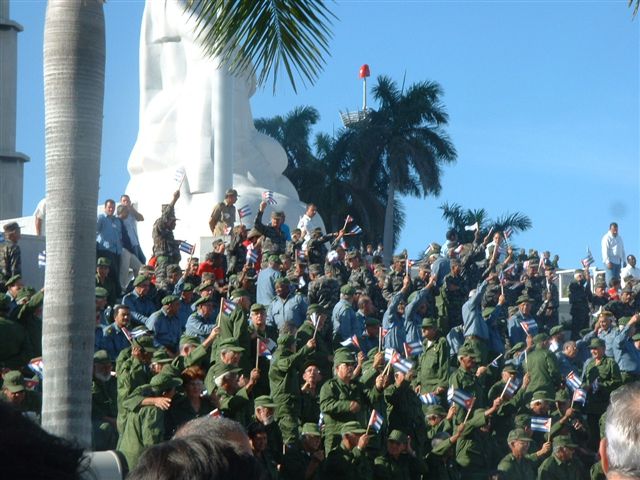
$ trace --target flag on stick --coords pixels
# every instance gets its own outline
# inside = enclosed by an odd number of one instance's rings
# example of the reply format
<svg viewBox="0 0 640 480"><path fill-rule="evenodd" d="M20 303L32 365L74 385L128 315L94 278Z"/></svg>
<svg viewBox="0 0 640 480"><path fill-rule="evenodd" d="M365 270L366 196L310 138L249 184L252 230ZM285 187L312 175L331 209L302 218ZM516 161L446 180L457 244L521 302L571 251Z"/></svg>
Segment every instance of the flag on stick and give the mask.
<svg viewBox="0 0 640 480"><path fill-rule="evenodd" d="M371 414L368 424L367 429L367 435L368 433L369 428L373 428L377 433L381 430L383 423L383 417L374 409Z"/></svg>
<svg viewBox="0 0 640 480"><path fill-rule="evenodd" d="M237 305L233 302L224 298L222 300L223 304L222 305L222 310L224 314L228 315L230 314L236 309Z"/></svg>
<svg viewBox="0 0 640 480"><path fill-rule="evenodd" d="M438 397L432 393L427 393L425 394L421 394L420 393L419 398L422 403L426 405L435 405L439 403Z"/></svg>
<svg viewBox="0 0 640 480"><path fill-rule="evenodd" d="M551 431L551 427L552 421L551 417L531 417L531 430L541 432L547 433Z"/></svg>
<svg viewBox="0 0 640 480"><path fill-rule="evenodd" d="M455 403L460 406L466 409L470 409L473 404L474 398L466 392L460 389L456 389L452 385L447 392L447 398L450 404Z"/></svg>
<svg viewBox="0 0 640 480"><path fill-rule="evenodd" d="M252 213L251 208L248 206L250 205L245 205L238 210L238 214L241 219L251 215Z"/></svg>
<svg viewBox="0 0 640 480"><path fill-rule="evenodd" d="M275 199L275 195L273 191L264 191L262 194L262 198L267 204L272 205L277 205L277 201Z"/></svg>
<svg viewBox="0 0 640 480"><path fill-rule="evenodd" d="M195 246L185 241L182 241L179 246L179 250L186 253L192 256L195 250Z"/></svg>
<svg viewBox="0 0 640 480"><path fill-rule="evenodd" d="M42 268L46 267L46 251L44 250L38 254L38 265L41 269Z"/></svg>

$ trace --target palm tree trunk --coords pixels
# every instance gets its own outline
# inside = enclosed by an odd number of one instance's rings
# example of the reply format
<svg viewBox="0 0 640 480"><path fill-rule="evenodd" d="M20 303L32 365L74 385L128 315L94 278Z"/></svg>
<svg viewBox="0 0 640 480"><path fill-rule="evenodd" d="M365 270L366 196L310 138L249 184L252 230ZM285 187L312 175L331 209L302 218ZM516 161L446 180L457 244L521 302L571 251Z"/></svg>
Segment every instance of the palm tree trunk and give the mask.
<svg viewBox="0 0 640 480"><path fill-rule="evenodd" d="M95 261L95 233L103 112L105 53L105 33L102 0L49 0L46 14L44 44L45 129L46 142L47 264L45 278L46 296L44 306L43 347L44 374L43 397L43 427L53 434L77 441L87 448L91 442L91 386L95 315L94 271Z"/></svg>
<svg viewBox="0 0 640 480"><path fill-rule="evenodd" d="M383 244L384 248L383 253L383 258L385 265L390 265L394 249L394 230L393 232L394 225L393 218L394 220L395 198L395 190L393 182L390 180L388 185L387 196L387 203L385 213L385 218L383 238Z"/></svg>

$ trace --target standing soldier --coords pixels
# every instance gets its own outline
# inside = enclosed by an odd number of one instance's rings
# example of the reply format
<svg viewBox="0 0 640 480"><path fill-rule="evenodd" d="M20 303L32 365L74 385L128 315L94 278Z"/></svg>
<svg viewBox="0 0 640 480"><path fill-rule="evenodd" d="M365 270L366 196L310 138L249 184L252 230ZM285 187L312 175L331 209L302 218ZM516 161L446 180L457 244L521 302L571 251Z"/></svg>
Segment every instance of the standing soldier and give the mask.
<svg viewBox="0 0 640 480"><path fill-rule="evenodd" d="M157 283L162 284L165 278L167 265L172 264L178 264L180 260L179 240L174 239L173 232L176 226L176 220L174 207L180 196L180 191L175 191L171 203L162 206L162 216L155 221L152 229L153 247L153 254L156 258L156 263L155 270Z"/></svg>
<svg viewBox="0 0 640 480"><path fill-rule="evenodd" d="M441 403L445 399L444 395L446 392L449 381L449 361L450 357L449 348L445 338L440 336L438 332L436 319L427 317L422 320L422 330L424 351L420 356L416 375L418 388L419 393L427 393L431 392L440 397Z"/></svg>
<svg viewBox="0 0 640 480"><path fill-rule="evenodd" d="M589 277L589 272L587 268L583 270L575 270L574 275L574 280L569 285L569 293L570 311L572 319L571 329L572 333L572 339L578 339L580 330L589 327L589 322L590 314L589 303L591 296Z"/></svg>
<svg viewBox="0 0 640 480"><path fill-rule="evenodd" d="M236 210L235 206L238 196L236 189L228 189L225 193L225 200L215 205L215 206L210 217L209 224L210 229L214 237L220 237L228 234L234 226L236 215Z"/></svg>
<svg viewBox="0 0 640 480"><path fill-rule="evenodd" d="M4 276L4 279L8 279L15 275L21 275L21 251L18 242L21 236L21 229L17 222L11 222L3 226L5 244L2 249L1 261L0 266L1 272Z"/></svg>
<svg viewBox="0 0 640 480"><path fill-rule="evenodd" d="M229 313L224 313L224 305L217 324L220 326L220 340L233 339L237 342L240 347L244 349L245 353L241 358L239 365L245 375L249 374L252 368L249 356L251 338L247 318L250 308L250 303L249 294L246 290L240 289L236 289L231 294L232 299L235 304L235 308ZM214 356L217 356L217 352L212 352ZM222 303L226 302L223 298Z"/></svg>

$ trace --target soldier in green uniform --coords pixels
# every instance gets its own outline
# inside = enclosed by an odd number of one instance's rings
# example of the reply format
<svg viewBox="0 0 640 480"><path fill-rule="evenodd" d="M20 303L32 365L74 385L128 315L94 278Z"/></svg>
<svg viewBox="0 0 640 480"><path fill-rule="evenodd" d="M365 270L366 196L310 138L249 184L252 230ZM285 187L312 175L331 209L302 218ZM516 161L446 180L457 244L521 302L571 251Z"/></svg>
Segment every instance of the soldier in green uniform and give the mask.
<svg viewBox="0 0 640 480"><path fill-rule="evenodd" d="M269 394L270 392L268 372L270 367L271 358L261 354L258 350L258 339L260 339L261 344L267 347L269 354L273 353L277 345L273 339L268 335L268 330L266 324L266 308L261 304L255 303L250 307L249 326L249 332L251 340L250 359L253 366L257 365L259 370L263 373L255 387L253 393L256 397Z"/></svg>
<svg viewBox="0 0 640 480"><path fill-rule="evenodd" d="M269 371L269 378L271 395L276 404L276 415L278 423L282 431L284 443L293 443L299 436L298 429L301 412L300 399L300 369L309 358L316 346L316 340L311 337L300 350L297 350L295 339L292 335L285 334L278 337L278 347Z"/></svg>
<svg viewBox="0 0 640 480"><path fill-rule="evenodd" d="M228 365L238 369L239 367L241 359L245 354L244 348L240 347L236 340L233 338L222 339L224 340L219 339L216 343L215 350L219 351L217 360L212 360L212 364L205 378L205 387L207 391L214 392L217 388L214 381L215 380L216 370L214 369L215 365L222 364Z"/></svg>
<svg viewBox="0 0 640 480"><path fill-rule="evenodd" d="M25 388L24 379L20 371L15 370L6 372L3 376L2 395L2 400L8 403L21 412L30 417L37 422L39 422L42 406L42 402L41 395L37 392Z"/></svg>
<svg viewBox="0 0 640 480"><path fill-rule="evenodd" d="M504 473L504 480L536 480L537 476L537 466L535 462L526 456L531 442L531 440L522 429L514 429L509 434L507 440L511 452L501 460L498 466L498 470Z"/></svg>
<svg viewBox="0 0 640 480"><path fill-rule="evenodd" d="M431 442L431 450L425 458L429 474L427 478L435 480L462 480L458 464L454 460L457 441L459 440L462 430L466 426L460 423L455 434L451 435L447 432L439 432Z"/></svg>
<svg viewBox="0 0 640 480"><path fill-rule="evenodd" d="M374 464L374 474L373 478L377 480L408 480L420 478L421 475L427 475L427 470L426 463L420 458L412 448L408 436L400 430L392 430L388 437L387 442L386 454L376 457Z"/></svg>
<svg viewBox="0 0 640 480"><path fill-rule="evenodd" d="M368 418L367 408L376 403L380 399L386 380L386 376L377 375L374 388L368 388L353 378L353 374L356 361L352 353L344 350L338 350L335 355L334 360L335 377L327 381L322 387L320 393L320 405L325 424L325 452L330 452L339 445L342 428L348 422L357 422L363 426Z"/></svg>
<svg viewBox="0 0 640 480"><path fill-rule="evenodd" d="M18 242L21 237L21 230L19 224L16 222L11 222L4 225L3 228L5 242L0 251L0 274L4 275L5 280L10 278L13 276L22 274L21 265L21 251ZM3 280L2 276L0 276L0 280Z"/></svg>
<svg viewBox="0 0 640 480"><path fill-rule="evenodd" d="M92 410L91 414L92 422L92 447L94 451L110 450L115 449L118 439L118 435L116 423L117 415L117 382L115 377L111 375L112 368L112 364L108 354L105 350L99 350L94 355L93 375L92 384Z"/></svg>
<svg viewBox="0 0 640 480"><path fill-rule="evenodd" d="M475 408L483 408L486 404L486 395L483 376L487 373L487 367L483 366L478 367L477 364L480 358L480 353L469 345L463 345L458 352L458 360L461 366L450 376L450 387L461 390L475 398ZM462 423L465 413L463 409L459 409L456 415L456 424Z"/></svg>
<svg viewBox="0 0 640 480"><path fill-rule="evenodd" d="M235 339L239 346L245 349L245 352L249 352L251 347L250 343L251 341L247 319L251 304L248 291L241 289L236 289L231 294L232 301L236 304L236 308L229 314L221 313L218 324L220 327L220 340L231 338ZM240 367L245 375L248 375L252 368L250 356L247 354L240 359Z"/></svg>
<svg viewBox="0 0 640 480"><path fill-rule="evenodd" d="M549 398L553 398L556 388L560 386L561 378L557 357L548 350L549 342L549 336L545 333L541 333L532 338L535 345L534 350L528 353L527 360L524 364L524 369L529 375L530 381L526 388L526 401L530 400L532 393L539 391L544 391Z"/></svg>
<svg viewBox="0 0 640 480"><path fill-rule="evenodd" d="M296 333L296 342L299 349L315 336L316 343L316 347L310 358L314 361L316 365L320 370L323 379L327 379L331 377L331 370L333 354L333 349L331 343L326 340L324 336L317 334L314 322L317 322L317 331L322 332L325 327L325 323L327 318L326 312L322 306L318 304L311 304L308 308L305 322L300 327Z"/></svg>
<svg viewBox="0 0 640 480"><path fill-rule="evenodd" d="M27 335L29 344L32 348L31 357L40 357L42 354L42 311L44 295L44 291L42 290L31 295L27 302L20 307L17 316L17 322L25 328Z"/></svg>
<svg viewBox="0 0 640 480"><path fill-rule="evenodd" d="M222 363L218 363L212 367L213 371L213 376L219 398L219 407L224 417L237 421L245 426L249 423L251 415L250 395L260 376L260 372L257 368L252 370L248 382L241 388L238 382L238 373L242 370L237 367Z"/></svg>
<svg viewBox="0 0 640 480"><path fill-rule="evenodd" d="M553 455L546 459L541 465L538 470L538 480L583 480L588 478L588 474L579 459L574 455L577 444L573 443L569 436L558 436L553 439Z"/></svg>
<svg viewBox="0 0 640 480"><path fill-rule="evenodd" d="M323 377L315 361L312 359L304 364L302 370L302 379L303 383L301 389L301 396L300 400L301 406L301 410L300 423L318 423L320 416L319 394Z"/></svg>
<svg viewBox="0 0 640 480"><path fill-rule="evenodd" d="M119 294L117 291L116 283L109 275L111 265L111 261L105 257L100 257L97 261L95 280L95 286L103 288L107 291L107 305L113 306L117 301Z"/></svg>
<svg viewBox="0 0 640 480"><path fill-rule="evenodd" d="M282 480L314 480L321 477L319 476L325 461L325 457L322 447L321 433L316 423L304 423L301 429L301 433L299 441L290 446L285 454L282 464L281 476Z"/></svg>
<svg viewBox="0 0 640 480"><path fill-rule="evenodd" d="M422 319L422 331L424 351L419 357L418 366L416 374L416 384L419 388L420 393L426 393L431 392L439 396L443 402L449 381L449 347L445 338L438 335L436 318L427 318Z"/></svg>
<svg viewBox="0 0 640 480"><path fill-rule="evenodd" d="M255 398L254 402L255 412L254 416L252 420L263 425L267 434L267 447L270 452L270 456L275 460L276 464L283 464L283 441L282 432L278 424L275 420L275 410L277 406L270 395L263 395Z"/></svg>
<svg viewBox="0 0 640 480"><path fill-rule="evenodd" d="M339 445L328 453L325 463L322 478L328 480L370 480L372 477L372 467L369 459L365 451L369 442L369 436L365 434L366 430L361 425L358 421L351 420L344 423L340 426L341 441Z"/></svg>
<svg viewBox="0 0 640 480"><path fill-rule="evenodd" d="M9 319L10 298L0 293L0 367L9 368L21 368L28 362L30 355L33 349L31 345L25 328L20 324Z"/></svg>
<svg viewBox="0 0 640 480"><path fill-rule="evenodd" d="M125 427L118 443L118 449L125 457L130 470L134 468L143 450L165 440L165 410L152 405L142 407L136 412L131 414L127 417ZM150 389L154 394L170 399L175 395L176 387L182 384L182 380L167 374L159 374L152 379L149 385Z"/></svg>
<svg viewBox="0 0 640 480"><path fill-rule="evenodd" d="M448 412L440 405L430 405L425 408L425 418L427 425L426 435L428 442L431 442L436 436L442 432L452 433L453 429L452 421L455 414L455 408L451 407ZM428 448L431 448L431 445L427 445Z"/></svg>
<svg viewBox="0 0 640 480"><path fill-rule="evenodd" d="M441 317L444 321L444 326L446 330L462 324L462 306L467 300L467 292L464 287L464 281L461 272L461 263L456 259L450 259L451 271L444 277L443 284L441 288L440 295L442 309L440 313Z"/></svg>

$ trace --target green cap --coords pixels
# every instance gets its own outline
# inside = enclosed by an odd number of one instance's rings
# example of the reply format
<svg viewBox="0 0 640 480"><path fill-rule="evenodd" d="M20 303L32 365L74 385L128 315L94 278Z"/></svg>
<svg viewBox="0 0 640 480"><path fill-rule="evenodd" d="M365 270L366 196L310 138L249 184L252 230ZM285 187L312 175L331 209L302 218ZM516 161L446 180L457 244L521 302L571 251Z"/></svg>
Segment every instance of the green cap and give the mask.
<svg viewBox="0 0 640 480"><path fill-rule="evenodd" d="M302 427L301 431L301 435L317 436L321 436L321 433L319 428L317 424L309 422L303 424Z"/></svg>
<svg viewBox="0 0 640 480"><path fill-rule="evenodd" d="M168 295L164 297L163 297L161 302L163 306L164 305L168 305L178 301L181 299L177 296L173 295Z"/></svg>
<svg viewBox="0 0 640 480"><path fill-rule="evenodd" d="M512 348L506 353L509 355L513 355L518 352L524 349L525 347L525 343L523 342L517 342L516 344L512 346Z"/></svg>
<svg viewBox="0 0 640 480"><path fill-rule="evenodd" d="M560 436L556 436L553 440L553 447L560 447L575 448L578 446L573 441L570 436L566 435L558 435Z"/></svg>
<svg viewBox="0 0 640 480"><path fill-rule="evenodd" d="M201 297L192 304L196 307L197 307L206 303L214 304L214 301L212 297Z"/></svg>
<svg viewBox="0 0 640 480"><path fill-rule="evenodd" d="M133 284L135 288L145 282L150 282L149 278L147 276L143 275L137 275L135 279Z"/></svg>
<svg viewBox="0 0 640 480"><path fill-rule="evenodd" d="M593 338L590 343L589 345L589 349L598 348L603 348L605 347L605 343L602 339L598 338Z"/></svg>
<svg viewBox="0 0 640 480"><path fill-rule="evenodd" d="M554 400L548 395L546 391L541 390L539 391L534 392L531 398L531 402L545 401L546 402L553 402Z"/></svg>
<svg viewBox="0 0 640 480"><path fill-rule="evenodd" d="M190 283L184 283L182 287L182 292L190 292L194 290L194 285Z"/></svg>
<svg viewBox="0 0 640 480"><path fill-rule="evenodd" d="M12 276L5 282L5 286L8 287L9 287L21 280L21 278L22 278L20 274L17 274Z"/></svg>
<svg viewBox="0 0 640 480"><path fill-rule="evenodd" d="M7 388L11 393L17 393L25 390L23 377L20 371L13 370L4 374L3 379L3 388Z"/></svg>
<svg viewBox="0 0 640 480"><path fill-rule="evenodd" d="M350 351L344 349L336 350L334 357L334 366L338 366L342 364L355 364L356 361L353 355Z"/></svg>
<svg viewBox="0 0 640 480"><path fill-rule="evenodd" d="M255 407L259 407L276 408L277 404L273 401L272 397L268 395L264 395L257 397L254 401L254 405Z"/></svg>
<svg viewBox="0 0 640 480"><path fill-rule="evenodd" d="M366 429L361 426L359 422L355 421L349 421L344 423L341 429L341 435L350 434L357 434L357 435L366 433Z"/></svg>
<svg viewBox="0 0 640 480"><path fill-rule="evenodd" d="M516 373L517 373L517 369L516 368L513 364L507 362L503 368L503 371L511 374Z"/></svg>
<svg viewBox="0 0 640 480"><path fill-rule="evenodd" d="M164 392L170 390L179 386L183 383L182 379L162 372L153 377L150 382L150 386L157 392Z"/></svg>
<svg viewBox="0 0 640 480"><path fill-rule="evenodd" d="M514 441L518 441L531 442L532 440L531 438L527 436L523 428L516 428L515 429L510 431L508 435L508 443L510 443Z"/></svg>
<svg viewBox="0 0 640 480"><path fill-rule="evenodd" d="M626 326L626 324L630 321L631 317L629 316L624 316L618 319L618 325L621 326Z"/></svg>
<svg viewBox="0 0 640 480"><path fill-rule="evenodd" d="M156 347L155 347L153 339L151 336L148 336L144 335L146 336L137 337L134 341L142 348L146 351L150 353L152 353L156 351Z"/></svg>
<svg viewBox="0 0 640 480"><path fill-rule="evenodd" d="M286 348L291 347L295 342L295 338L293 335L287 334L283 334L278 337L277 341L277 345L282 346Z"/></svg>
<svg viewBox="0 0 640 480"><path fill-rule="evenodd" d="M366 317L365 322L365 326L368 327L376 327L380 326L380 320L374 317Z"/></svg>
<svg viewBox="0 0 640 480"><path fill-rule="evenodd" d="M519 304L526 303L532 303L532 300L526 295L523 295L519 296L516 302L516 304L521 305Z"/></svg>
<svg viewBox="0 0 640 480"><path fill-rule="evenodd" d="M101 287L95 287L95 298L107 298L108 294L108 292L105 288Z"/></svg>
<svg viewBox="0 0 640 480"><path fill-rule="evenodd" d="M340 293L344 295L354 295L356 292L355 288L353 286L346 284L348 285L343 285L340 290Z"/></svg>
<svg viewBox="0 0 640 480"><path fill-rule="evenodd" d="M251 306L250 311L253 312L257 312L266 311L266 307L262 304L258 303L255 303Z"/></svg>
<svg viewBox="0 0 640 480"><path fill-rule="evenodd" d="M480 352L479 352L474 348L470 345L466 344L468 345L463 345L459 350L457 356L458 354L458 357L468 356L473 358L474 360L479 361L481 358Z"/></svg>
<svg viewBox="0 0 640 480"><path fill-rule="evenodd" d="M243 352L245 349L239 345L239 343L233 337L229 337L219 341L218 346L220 351L226 350L238 353Z"/></svg>
<svg viewBox="0 0 640 480"><path fill-rule="evenodd" d="M288 285L291 283L287 277L279 277L281 278L277 278L275 282L275 285L283 284Z"/></svg>
<svg viewBox="0 0 640 480"><path fill-rule="evenodd" d="M158 349L153 353L151 363L160 364L172 363L172 359L167 353L164 349Z"/></svg>
<svg viewBox="0 0 640 480"><path fill-rule="evenodd" d="M280 259L278 255L274 254L268 256L268 262L273 263L280 263Z"/></svg>
<svg viewBox="0 0 640 480"><path fill-rule="evenodd" d="M437 320L434 318L430 317L426 317L422 319L422 325L421 323L422 328L437 328Z"/></svg>
<svg viewBox="0 0 640 480"><path fill-rule="evenodd" d="M435 415L442 416L446 416L447 412L445 410L441 405L437 404L435 405L429 405L425 410L425 414L426 416Z"/></svg>
<svg viewBox="0 0 640 480"><path fill-rule="evenodd" d="M388 437L388 440L403 444L407 442L408 438L406 434L401 431L396 429L397 430L392 430Z"/></svg>
<svg viewBox="0 0 640 480"><path fill-rule="evenodd" d="M319 304L311 304L307 309L307 315L314 313L320 314L324 314L325 313L325 309Z"/></svg>
<svg viewBox="0 0 640 480"><path fill-rule="evenodd" d="M632 336L632 341L639 341L640 339L640 333L638 333Z"/></svg>
<svg viewBox="0 0 640 480"><path fill-rule="evenodd" d="M214 378L217 378L222 375L230 373L238 373L242 371L242 369L233 365L220 362L218 362L213 366Z"/></svg>
<svg viewBox="0 0 640 480"><path fill-rule="evenodd" d="M104 257L100 257L97 261L97 266L111 266L111 262L108 258Z"/></svg>
<svg viewBox="0 0 640 480"><path fill-rule="evenodd" d="M249 297L250 296L248 291L244 289L235 289L230 295L231 298Z"/></svg>
<svg viewBox="0 0 640 480"><path fill-rule="evenodd" d="M95 364L111 364L111 361L108 354L106 350L99 350L94 353L93 360Z"/></svg>
<svg viewBox="0 0 640 480"><path fill-rule="evenodd" d="M536 335L533 338L534 343L537 344L544 342L549 340L549 335L543 332Z"/></svg>
<svg viewBox="0 0 640 480"><path fill-rule="evenodd" d="M518 414L514 419L514 426L517 428L523 428L529 426L530 426L531 416L528 414Z"/></svg>
<svg viewBox="0 0 640 480"><path fill-rule="evenodd" d="M552 327L550 331L550 335L553 336L561 333L564 331L564 327L562 325L558 325L553 327Z"/></svg>
<svg viewBox="0 0 640 480"><path fill-rule="evenodd" d="M485 307L482 312L482 314L483 318L487 318L491 316L495 310L495 307L491 306L493 307Z"/></svg>
<svg viewBox="0 0 640 480"><path fill-rule="evenodd" d="M196 336L189 335L183 334L180 338L179 343L179 347L181 347L188 344L195 345L200 345L200 339Z"/></svg>

